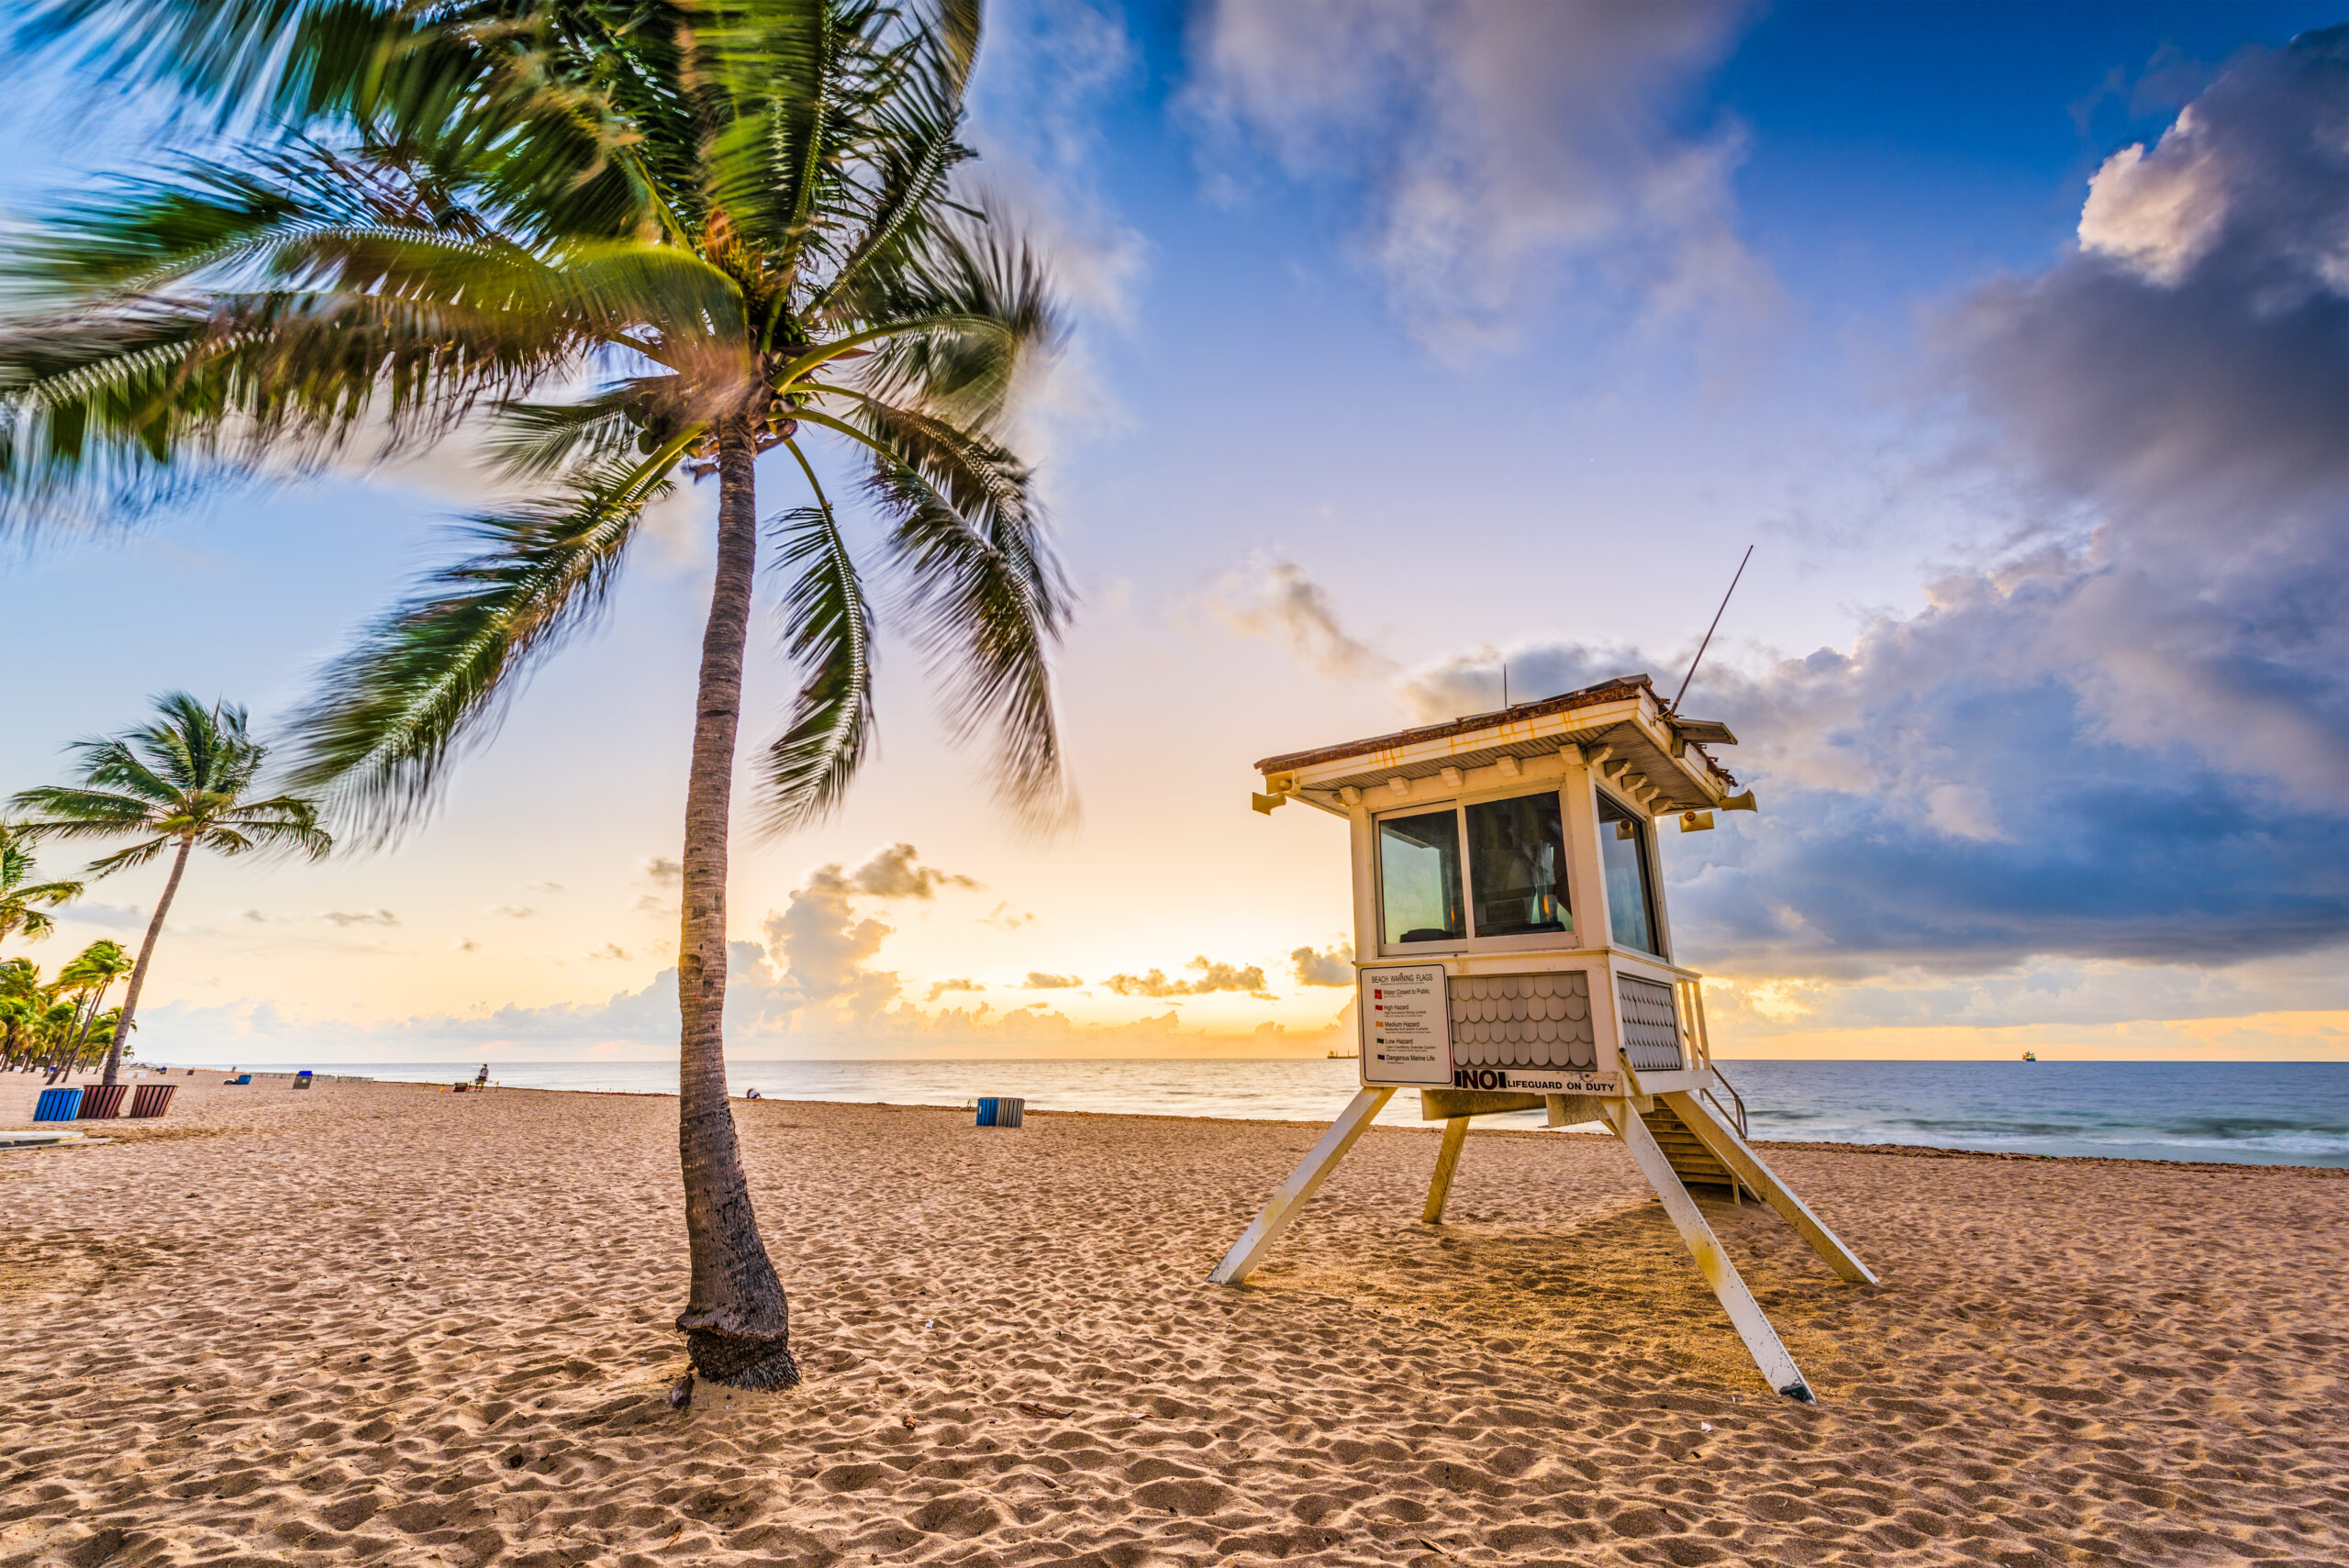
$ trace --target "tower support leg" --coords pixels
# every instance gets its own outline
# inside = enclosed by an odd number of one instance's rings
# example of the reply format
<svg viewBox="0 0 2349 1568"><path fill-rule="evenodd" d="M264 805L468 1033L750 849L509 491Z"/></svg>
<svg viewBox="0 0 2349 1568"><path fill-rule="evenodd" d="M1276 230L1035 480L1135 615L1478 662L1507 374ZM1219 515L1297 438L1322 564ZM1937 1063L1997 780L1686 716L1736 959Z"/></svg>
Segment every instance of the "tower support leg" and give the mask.
<svg viewBox="0 0 2349 1568"><path fill-rule="evenodd" d="M1838 1275L1852 1283L1876 1284L1877 1278L1753 1151L1738 1133L1693 1094L1682 1092L1658 1095L1671 1106L1699 1140L1747 1186L1773 1207Z"/></svg>
<svg viewBox="0 0 2349 1568"><path fill-rule="evenodd" d="M1461 1117L1447 1118L1422 1218L1427 1225L1440 1224L1463 1151L1470 1118Z"/></svg>
<svg viewBox="0 0 2349 1568"><path fill-rule="evenodd" d="M1659 1198L1765 1380L1777 1393L1804 1403L1816 1403L1804 1376L1738 1273L1706 1220L1636 1111L1624 1099L1604 1101L1606 1116Z"/></svg>
<svg viewBox="0 0 2349 1568"><path fill-rule="evenodd" d="M1363 1088L1317 1142L1209 1275L1209 1283L1234 1284L1241 1282L1259 1265L1266 1253L1364 1133L1396 1092L1393 1088Z"/></svg>

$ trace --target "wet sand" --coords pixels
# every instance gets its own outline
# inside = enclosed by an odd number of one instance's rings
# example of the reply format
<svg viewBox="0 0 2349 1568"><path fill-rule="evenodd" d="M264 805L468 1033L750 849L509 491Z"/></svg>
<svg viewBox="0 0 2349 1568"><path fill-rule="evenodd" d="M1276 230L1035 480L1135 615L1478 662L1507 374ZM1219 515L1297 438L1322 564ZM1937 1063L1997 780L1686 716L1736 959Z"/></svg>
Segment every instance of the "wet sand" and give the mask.
<svg viewBox="0 0 2349 1568"><path fill-rule="evenodd" d="M355 1084L225 1089L206 1073L158 1124L117 1124L109 1144L0 1155L0 1564L1104 1563L2337 1563L2349 1560L2348 1183L2338 1173L2054 1160L1923 1159L1809 1146L1774 1162L1885 1279L1874 1290L1840 1284L1767 1209L1703 1206L1823 1401L1802 1408L1769 1394L1621 1150L1596 1136L1473 1133L1442 1229L1417 1224L1436 1134L1375 1129L1248 1287L1207 1286L1206 1273L1319 1129L1302 1125L1032 1114L1022 1130L977 1129L955 1111L767 1102L737 1106L762 1222L792 1295L804 1387L670 1407L684 1271L672 1099ZM36 1081L0 1077L0 1127L28 1126Z"/></svg>

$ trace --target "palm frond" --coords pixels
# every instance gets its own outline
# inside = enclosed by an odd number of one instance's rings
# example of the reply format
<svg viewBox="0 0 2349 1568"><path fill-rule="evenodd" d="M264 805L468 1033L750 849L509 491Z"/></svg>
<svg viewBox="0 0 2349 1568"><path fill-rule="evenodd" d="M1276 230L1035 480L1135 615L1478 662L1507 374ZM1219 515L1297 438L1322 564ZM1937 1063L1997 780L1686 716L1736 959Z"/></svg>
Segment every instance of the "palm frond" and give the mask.
<svg viewBox="0 0 2349 1568"><path fill-rule="evenodd" d="M329 789L369 837L387 838L429 809L451 759L465 746L484 740L540 656L587 624L601 608L645 505L666 491L674 447L631 466L610 462L580 477L568 495L549 504L473 520L466 531L482 548L472 557L429 576L418 591L377 622L352 649L321 673L317 695L297 720L296 788Z"/></svg>
<svg viewBox="0 0 2349 1568"><path fill-rule="evenodd" d="M21 11L9 42L23 52L55 50L119 86L157 85L208 109L219 126L255 118L291 119L354 102L393 46L414 38L414 8L378 0L34 0Z"/></svg>
<svg viewBox="0 0 2349 1568"><path fill-rule="evenodd" d="M129 846L92 862L87 869L90 875L103 878L121 870L136 868L150 862L174 843L175 840L170 835L162 835Z"/></svg>
<svg viewBox="0 0 2349 1568"><path fill-rule="evenodd" d="M286 795L259 800L242 801L220 817L215 832L235 832L250 847L300 853L313 861L324 858L333 849L332 836L318 826L317 803L307 797Z"/></svg>
<svg viewBox="0 0 2349 1568"><path fill-rule="evenodd" d="M510 403L501 407L486 444L487 452L504 473L516 478L539 479L618 459L631 450L650 453L677 438L704 429L682 378L674 375L631 378L570 404Z"/></svg>
<svg viewBox="0 0 2349 1568"><path fill-rule="evenodd" d="M906 329L888 335L874 355L857 363L855 389L885 404L913 408L974 430L988 430L1002 417L1023 365L1056 350L1063 333L1041 261L1024 242L1004 238L991 222L942 227L931 235L926 255L890 280L888 289L859 288L854 304L871 331L901 322Z"/></svg>
<svg viewBox="0 0 2349 1568"><path fill-rule="evenodd" d="M863 151L871 169L869 203L850 229L855 236L830 276L808 301L808 314L822 319L846 292L885 293L901 279L908 263L928 252L940 218L944 182L953 167L975 155L958 140L963 97L979 43L980 16L976 0L940 0L900 50L894 90L878 95L868 117L872 132Z"/></svg>
<svg viewBox="0 0 2349 1568"><path fill-rule="evenodd" d="M792 629L787 651L806 673L786 731L769 747L765 761L765 819L771 831L787 831L821 820L836 810L869 747L872 731L872 611L860 577L829 504L787 511L772 525L780 539L779 563L796 573L781 609Z"/></svg>
<svg viewBox="0 0 2349 1568"><path fill-rule="evenodd" d="M1025 469L993 442L907 411L869 403L863 412L867 431L897 457L875 461L865 494L896 523L889 539L905 616L946 691L949 728L959 740L992 732L998 795L1033 826L1048 826L1066 811L1068 801L1051 690L1051 656L1072 607L1071 595L1035 517Z"/></svg>
<svg viewBox="0 0 2349 1568"><path fill-rule="evenodd" d="M28 842L114 836L151 827L161 809L156 803L135 795L67 785L39 785L18 792L9 798L11 810L29 814L17 824L17 832Z"/></svg>

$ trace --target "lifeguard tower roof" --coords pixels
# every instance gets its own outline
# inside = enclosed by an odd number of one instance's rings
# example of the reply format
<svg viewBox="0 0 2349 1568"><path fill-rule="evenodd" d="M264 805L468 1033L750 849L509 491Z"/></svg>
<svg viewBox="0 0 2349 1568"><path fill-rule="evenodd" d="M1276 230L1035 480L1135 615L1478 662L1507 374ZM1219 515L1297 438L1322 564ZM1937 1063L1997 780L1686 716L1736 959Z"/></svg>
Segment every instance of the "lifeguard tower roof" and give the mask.
<svg viewBox="0 0 2349 1568"><path fill-rule="evenodd" d="M1685 718L1668 711L1645 673L1618 677L1575 692L1377 737L1266 758L1254 764L1274 795L1292 795L1333 812L1345 813L1344 793L1480 768L1512 765L1572 748L1586 755L1603 752L1609 777L1643 797L1650 810L1703 810L1720 806L1736 785L1736 778L1706 752L1707 745L1735 745L1736 738L1722 722Z"/></svg>

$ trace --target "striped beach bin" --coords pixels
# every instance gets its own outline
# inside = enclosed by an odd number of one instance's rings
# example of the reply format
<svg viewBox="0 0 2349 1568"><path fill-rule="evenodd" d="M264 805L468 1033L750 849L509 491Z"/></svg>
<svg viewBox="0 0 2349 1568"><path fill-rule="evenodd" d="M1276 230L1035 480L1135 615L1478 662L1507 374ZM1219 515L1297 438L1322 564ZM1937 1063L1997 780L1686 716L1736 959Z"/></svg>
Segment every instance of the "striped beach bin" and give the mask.
<svg viewBox="0 0 2349 1568"><path fill-rule="evenodd" d="M123 1102L129 1094L131 1086L127 1084L86 1086L77 1119L115 1119L120 1115Z"/></svg>
<svg viewBox="0 0 2349 1568"><path fill-rule="evenodd" d="M73 1121L77 1118L83 1091L81 1087L54 1087L42 1090L38 1099L33 1119L37 1122Z"/></svg>
<svg viewBox="0 0 2349 1568"><path fill-rule="evenodd" d="M169 1084L154 1084L136 1086L129 1113L132 1118L156 1118L164 1116L177 1085Z"/></svg>
<svg viewBox="0 0 2349 1568"><path fill-rule="evenodd" d="M1023 1124L1024 1099L1017 1097L982 1097L977 1100L976 1125L982 1127L1020 1128Z"/></svg>

